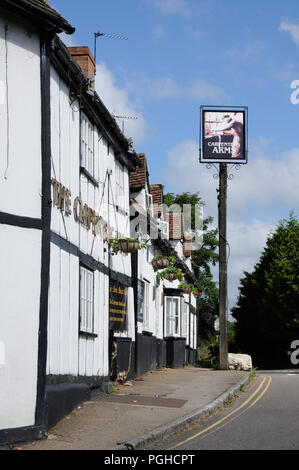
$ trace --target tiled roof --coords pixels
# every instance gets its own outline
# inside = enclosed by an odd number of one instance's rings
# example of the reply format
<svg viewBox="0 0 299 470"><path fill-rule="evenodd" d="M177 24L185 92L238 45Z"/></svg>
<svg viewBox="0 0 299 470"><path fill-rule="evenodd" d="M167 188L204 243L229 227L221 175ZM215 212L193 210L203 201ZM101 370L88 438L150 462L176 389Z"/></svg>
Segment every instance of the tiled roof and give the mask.
<svg viewBox="0 0 299 470"><path fill-rule="evenodd" d="M146 159L146 155L143 153L137 154L137 155L140 161L141 165L140 167L136 169L136 171L131 173L130 176L130 189L132 190L136 189L145 188L147 184L149 187L148 172Z"/></svg>
<svg viewBox="0 0 299 470"><path fill-rule="evenodd" d="M43 24L46 28L51 30L57 33L61 32L65 32L71 35L75 30L61 15L44 0L1 0L1 6L5 7L18 13L31 17L33 21L38 21L39 24Z"/></svg>

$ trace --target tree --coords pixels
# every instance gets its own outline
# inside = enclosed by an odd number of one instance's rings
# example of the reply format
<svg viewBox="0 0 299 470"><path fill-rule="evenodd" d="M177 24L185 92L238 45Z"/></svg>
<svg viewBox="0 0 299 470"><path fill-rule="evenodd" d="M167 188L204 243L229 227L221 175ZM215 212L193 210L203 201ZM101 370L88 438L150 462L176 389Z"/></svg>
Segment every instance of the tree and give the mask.
<svg viewBox="0 0 299 470"><path fill-rule="evenodd" d="M288 219L282 220L274 233L269 236L259 261L255 266L252 273L245 272L239 288L240 293L236 306L231 312L236 321L235 329L236 337L236 342L240 350L251 355L256 366L263 368L291 367L288 353L292 341L299 338L299 223L297 218L291 213Z"/></svg>
<svg viewBox="0 0 299 470"><path fill-rule="evenodd" d="M218 289L211 273L211 265L215 265L218 261L218 255L216 251L218 245L217 230L209 229L209 225L213 222L213 217L208 217L203 220L203 242L201 248L192 252L192 259L194 271L197 278L202 289L201 295L199 299L199 329L200 335L204 338L208 338L214 331L214 322L217 315L218 317ZM188 204L192 205L191 216L191 228L194 229L195 223L195 211L194 209L197 204L204 204L198 193L192 194L185 192L179 195L172 193L168 193L164 195L164 203L168 206L176 204L183 208L183 205Z"/></svg>

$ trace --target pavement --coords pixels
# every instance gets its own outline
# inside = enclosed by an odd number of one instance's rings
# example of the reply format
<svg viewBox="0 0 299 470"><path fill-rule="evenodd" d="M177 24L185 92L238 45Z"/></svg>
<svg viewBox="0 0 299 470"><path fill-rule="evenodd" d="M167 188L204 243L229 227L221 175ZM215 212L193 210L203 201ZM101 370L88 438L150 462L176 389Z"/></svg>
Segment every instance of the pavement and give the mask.
<svg viewBox="0 0 299 470"><path fill-rule="evenodd" d="M200 419L208 415L226 401L228 397L238 395L241 387L249 382L250 373L242 371L224 371L191 367L186 367L181 369L165 369L151 371L124 384L111 383L111 392L107 394L100 393L96 394L88 401L82 404L50 430L46 440L38 441L21 446L23 450L142 450L170 435L183 429L190 423Z"/></svg>

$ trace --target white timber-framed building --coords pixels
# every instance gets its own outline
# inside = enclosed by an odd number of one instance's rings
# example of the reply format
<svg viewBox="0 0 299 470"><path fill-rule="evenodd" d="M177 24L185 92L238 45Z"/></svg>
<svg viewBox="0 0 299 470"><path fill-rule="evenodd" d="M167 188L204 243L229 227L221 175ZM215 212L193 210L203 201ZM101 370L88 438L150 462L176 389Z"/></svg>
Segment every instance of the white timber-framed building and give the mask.
<svg viewBox="0 0 299 470"><path fill-rule="evenodd" d="M173 222L156 214L152 205L158 203L156 185L150 186L147 179L139 188L133 185L134 177L143 167L143 160L136 153L95 91L93 80L95 67L94 58L87 47L67 48L57 35L62 32L72 35L74 28L43 0L0 0L0 61L5 66L0 68L1 118L0 191L0 239L2 267L0 333L0 445L46 437L46 431L79 403L88 400L93 389L106 390L110 380L126 380L153 368L164 366L179 367L186 363L195 364L197 343L196 299L179 291L177 284L165 281L158 285L151 261L156 254L175 255L189 282L196 282L192 269L190 253L185 257L182 234L177 238L157 237L148 248L135 254L113 254L109 242L112 237L132 237L130 203L133 198L150 217L152 225L165 230ZM123 328L113 327L118 309L114 307L121 302L125 307ZM174 331L169 329L169 318L178 318ZM142 297L138 287L142 282L144 288Z"/></svg>

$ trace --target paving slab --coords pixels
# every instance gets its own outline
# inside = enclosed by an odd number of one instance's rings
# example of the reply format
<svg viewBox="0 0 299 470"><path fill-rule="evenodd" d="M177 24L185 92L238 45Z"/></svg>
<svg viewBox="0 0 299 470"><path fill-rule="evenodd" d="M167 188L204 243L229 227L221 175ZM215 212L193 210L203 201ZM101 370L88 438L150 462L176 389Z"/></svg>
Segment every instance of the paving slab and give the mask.
<svg viewBox="0 0 299 470"><path fill-rule="evenodd" d="M125 449L128 443L135 449L144 449L147 443L156 440L161 436L176 430L191 418L195 419L205 413L208 414L210 407L216 406L218 400L224 400L226 395L237 392L242 384L248 381L249 373L242 371L220 371L189 367L179 369L165 369L147 372L143 376L122 385L113 383L113 393L106 395L102 393L94 395L91 400L82 404L50 430L46 440L38 441L22 446L22 450L106 450Z"/></svg>

